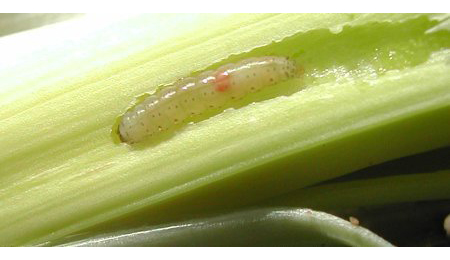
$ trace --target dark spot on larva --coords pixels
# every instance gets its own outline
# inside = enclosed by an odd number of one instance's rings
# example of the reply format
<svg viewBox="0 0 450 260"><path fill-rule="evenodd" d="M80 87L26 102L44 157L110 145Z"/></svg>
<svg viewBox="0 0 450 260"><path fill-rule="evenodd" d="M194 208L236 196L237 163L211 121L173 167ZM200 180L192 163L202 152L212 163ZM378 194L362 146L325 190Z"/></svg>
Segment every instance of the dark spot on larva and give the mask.
<svg viewBox="0 0 450 260"><path fill-rule="evenodd" d="M161 114L162 113L158 112L158 116L161 116Z"/></svg>
<svg viewBox="0 0 450 260"><path fill-rule="evenodd" d="M163 127L162 129L162 126L158 126L158 130L161 131L162 131Z"/></svg>
<svg viewBox="0 0 450 260"><path fill-rule="evenodd" d="M285 72L286 77L289 77L289 73L287 72Z"/></svg>
<svg viewBox="0 0 450 260"><path fill-rule="evenodd" d="M152 114L153 119L155 116L155 114Z"/></svg>
<svg viewBox="0 0 450 260"><path fill-rule="evenodd" d="M232 95L231 99L235 99L234 95L233 97Z"/></svg>
<svg viewBox="0 0 450 260"><path fill-rule="evenodd" d="M256 73L253 73L253 76L256 76Z"/></svg>
<svg viewBox="0 0 450 260"><path fill-rule="evenodd" d="M143 126L144 126L144 123L143 122L139 123Z"/></svg>
<svg viewBox="0 0 450 260"><path fill-rule="evenodd" d="M256 88L252 87L251 86L251 90L254 90Z"/></svg>
<svg viewBox="0 0 450 260"><path fill-rule="evenodd" d="M203 93L206 97L207 93L206 92Z"/></svg>
<svg viewBox="0 0 450 260"><path fill-rule="evenodd" d="M273 71L276 71L276 67L273 67Z"/></svg>
<svg viewBox="0 0 450 260"><path fill-rule="evenodd" d="M192 98L192 101L196 100L194 99L196 98Z"/></svg>
<svg viewBox="0 0 450 260"><path fill-rule="evenodd" d="M183 100L186 102L184 103L187 103L187 99Z"/></svg>
<svg viewBox="0 0 450 260"><path fill-rule="evenodd" d="M209 105L210 108L214 108L214 106L213 105Z"/></svg>
<svg viewBox="0 0 450 260"><path fill-rule="evenodd" d="M272 78L270 78L270 82L273 82L275 80Z"/></svg>
<svg viewBox="0 0 450 260"><path fill-rule="evenodd" d="M149 133L149 129L147 127L146 132Z"/></svg>
<svg viewBox="0 0 450 260"><path fill-rule="evenodd" d="M235 85L235 81L232 81L232 85Z"/></svg>
<svg viewBox="0 0 450 260"><path fill-rule="evenodd" d="M169 110L172 108L169 106L168 109Z"/></svg>
<svg viewBox="0 0 450 260"><path fill-rule="evenodd" d="M176 124L178 121L178 119L175 118L174 121Z"/></svg>
<svg viewBox="0 0 450 260"><path fill-rule="evenodd" d="M175 105L176 110L178 107L178 105Z"/></svg>
<svg viewBox="0 0 450 260"><path fill-rule="evenodd" d="M246 78L249 78L251 76L247 75L246 74Z"/></svg>
<svg viewBox="0 0 450 260"><path fill-rule="evenodd" d="M214 95L215 94L214 91L211 91L211 94Z"/></svg>

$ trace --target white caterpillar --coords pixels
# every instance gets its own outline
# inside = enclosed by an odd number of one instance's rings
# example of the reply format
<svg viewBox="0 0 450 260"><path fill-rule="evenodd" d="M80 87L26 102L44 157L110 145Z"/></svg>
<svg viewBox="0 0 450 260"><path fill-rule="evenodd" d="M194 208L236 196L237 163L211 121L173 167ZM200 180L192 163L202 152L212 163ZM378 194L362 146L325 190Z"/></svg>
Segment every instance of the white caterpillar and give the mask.
<svg viewBox="0 0 450 260"><path fill-rule="evenodd" d="M295 62L291 61L284 57L269 56L246 59L236 64L227 64L214 71L207 71L197 76L183 79L147 97L139 104L122 116L118 129L121 141L131 144L138 142L172 128L177 124L188 121L191 117L201 114L209 109L224 107L228 103L260 90L265 87L273 85L297 76L302 72L301 67L296 66Z"/></svg>

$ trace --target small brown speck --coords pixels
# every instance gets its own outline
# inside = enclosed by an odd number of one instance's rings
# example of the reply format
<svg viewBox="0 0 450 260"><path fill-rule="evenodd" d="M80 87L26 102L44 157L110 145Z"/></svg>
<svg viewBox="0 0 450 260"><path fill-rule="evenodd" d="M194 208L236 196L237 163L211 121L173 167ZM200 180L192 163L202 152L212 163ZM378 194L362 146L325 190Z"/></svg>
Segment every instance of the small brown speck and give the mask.
<svg viewBox="0 0 450 260"><path fill-rule="evenodd" d="M360 222L359 221L356 217L350 216L349 218L349 222L354 225L358 226Z"/></svg>
<svg viewBox="0 0 450 260"><path fill-rule="evenodd" d="M450 237L450 213L444 220L443 226L445 231L446 232L448 237Z"/></svg>

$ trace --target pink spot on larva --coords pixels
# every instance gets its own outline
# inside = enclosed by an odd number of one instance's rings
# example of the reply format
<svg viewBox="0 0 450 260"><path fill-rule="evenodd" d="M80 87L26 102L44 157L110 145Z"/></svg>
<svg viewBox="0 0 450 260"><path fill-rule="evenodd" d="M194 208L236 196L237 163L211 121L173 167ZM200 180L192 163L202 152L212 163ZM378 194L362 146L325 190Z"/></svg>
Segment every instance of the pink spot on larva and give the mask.
<svg viewBox="0 0 450 260"><path fill-rule="evenodd" d="M215 74L215 90L219 92L224 92L228 90L230 86L230 76L227 71L223 72L220 72L220 71Z"/></svg>

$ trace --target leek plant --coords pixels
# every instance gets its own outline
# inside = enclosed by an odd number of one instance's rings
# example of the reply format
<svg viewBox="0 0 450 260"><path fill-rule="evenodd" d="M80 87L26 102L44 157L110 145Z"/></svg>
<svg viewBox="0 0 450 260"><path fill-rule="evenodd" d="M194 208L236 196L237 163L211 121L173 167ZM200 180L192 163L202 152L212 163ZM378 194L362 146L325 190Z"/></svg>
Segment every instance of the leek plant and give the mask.
<svg viewBox="0 0 450 260"><path fill-rule="evenodd" d="M448 146L450 142L450 35L447 15L398 14L253 14L189 15L127 15L116 18L88 16L0 38L0 149L0 245L20 246L45 244L80 232L91 233L104 223L125 223L136 216L143 216L150 225L173 221L185 221L188 214L260 204L289 192L284 204L324 208L342 198L347 184L356 187L358 196L368 196L378 203L384 202L375 189L384 187L381 181L375 187L364 181L314 189L305 187L389 160ZM242 101L241 105L213 116L201 118L155 143L132 146L118 143L113 125L136 97L182 78L247 58L267 55L288 56L304 67L304 76L299 80L288 81ZM393 184L417 188L416 180L427 185L413 200L450 199L450 177L447 171L424 177L413 176L388 180ZM406 200L412 189L406 188L394 194L389 202ZM308 202L308 195L322 193L315 201ZM362 205L366 200L349 200L355 205Z"/></svg>

